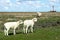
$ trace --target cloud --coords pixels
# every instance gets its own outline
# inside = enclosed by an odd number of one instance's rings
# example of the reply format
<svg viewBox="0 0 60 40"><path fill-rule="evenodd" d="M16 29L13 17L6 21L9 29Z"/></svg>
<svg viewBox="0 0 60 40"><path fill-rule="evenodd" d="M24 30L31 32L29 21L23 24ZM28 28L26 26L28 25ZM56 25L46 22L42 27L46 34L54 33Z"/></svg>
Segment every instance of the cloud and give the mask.
<svg viewBox="0 0 60 40"><path fill-rule="evenodd" d="M40 7L41 6L40 1L21 1L17 0L16 2L16 6L24 5L28 6L32 6L31 7L33 6L36 7Z"/></svg>
<svg viewBox="0 0 60 40"><path fill-rule="evenodd" d="M36 7L40 7L41 5L40 1L26 1L25 3L28 5L35 6Z"/></svg>
<svg viewBox="0 0 60 40"><path fill-rule="evenodd" d="M58 1L56 0L50 0L48 1L54 2Z"/></svg>
<svg viewBox="0 0 60 40"><path fill-rule="evenodd" d="M8 11L9 7L4 7L6 11L7 9Z"/></svg>
<svg viewBox="0 0 60 40"><path fill-rule="evenodd" d="M29 7L30 5L31 8L35 8L35 9L43 7L41 6L45 7L49 7L47 4L43 3L40 2L42 1L16 1L15 7L18 8L20 7L21 9L21 5L23 7L24 6Z"/></svg>
<svg viewBox="0 0 60 40"><path fill-rule="evenodd" d="M49 0L49 6L53 6L52 5L56 6L60 4L60 0Z"/></svg>
<svg viewBox="0 0 60 40"><path fill-rule="evenodd" d="M60 2L60 0L48 0L52 3L56 3Z"/></svg>
<svg viewBox="0 0 60 40"><path fill-rule="evenodd" d="M22 10L22 11L25 10L26 11L26 10L30 10L31 11L31 9L34 9L32 11L34 11L35 10L36 11L37 8L37 12L38 10L45 8L44 10L46 9L48 10L49 8L51 8L51 5L55 5L56 8L56 5L59 6L60 4L59 5L57 5L58 2L60 2L60 0L46 0L46 1L43 1L43 0L14 0L12 1L12 0L0 0L0 11L1 9L9 10L9 11L21 11ZM15 10L18 9L18 10ZM47 8L48 8L48 9ZM3 11L3 10L2 11Z"/></svg>
<svg viewBox="0 0 60 40"><path fill-rule="evenodd" d="M16 2L16 5L20 5L21 3L20 2Z"/></svg>
<svg viewBox="0 0 60 40"><path fill-rule="evenodd" d="M40 1L18 1L16 2L17 4L16 3L17 6L22 5L31 5L29 6L39 8L43 6L45 7L49 7L47 4L43 3Z"/></svg>
<svg viewBox="0 0 60 40"><path fill-rule="evenodd" d="M2 5L7 6L11 5L11 4L10 0L1 0L0 3Z"/></svg>
<svg viewBox="0 0 60 40"><path fill-rule="evenodd" d="M12 6L12 2L9 0L0 0L0 6L5 9L7 9L5 10L9 9L10 6Z"/></svg>
<svg viewBox="0 0 60 40"><path fill-rule="evenodd" d="M8 3L10 3L10 0L4 0Z"/></svg>

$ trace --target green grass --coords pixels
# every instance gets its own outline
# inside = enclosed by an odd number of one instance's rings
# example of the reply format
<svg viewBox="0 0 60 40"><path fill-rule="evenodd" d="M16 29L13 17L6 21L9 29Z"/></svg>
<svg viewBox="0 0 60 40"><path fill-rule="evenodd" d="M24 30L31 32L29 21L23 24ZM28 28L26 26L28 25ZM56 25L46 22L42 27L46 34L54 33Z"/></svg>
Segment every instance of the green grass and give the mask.
<svg viewBox="0 0 60 40"><path fill-rule="evenodd" d="M34 29L34 31L35 32L26 34L21 33L15 34L17 35L13 35L5 36L3 32L4 31L0 31L0 40L60 40L60 27L56 26L57 27L52 27L40 28ZM20 31L19 30L19 32L20 32Z"/></svg>
<svg viewBox="0 0 60 40"><path fill-rule="evenodd" d="M19 26L21 29L17 30L16 31L17 34L15 35L14 36L12 30L9 31L10 36L9 34L9 36L5 36L3 30L4 25L3 27L3 25L4 23L0 23L0 40L60 40L60 17L49 17L47 18L39 18L37 22L34 26L34 32L33 33L23 34L22 30L23 25L22 27L22 25ZM28 17L26 18L20 18L23 20L28 19L32 19ZM2 21L4 22L4 19L2 17L3 20ZM18 19L20 19L19 17ZM14 21L13 19L12 21Z"/></svg>

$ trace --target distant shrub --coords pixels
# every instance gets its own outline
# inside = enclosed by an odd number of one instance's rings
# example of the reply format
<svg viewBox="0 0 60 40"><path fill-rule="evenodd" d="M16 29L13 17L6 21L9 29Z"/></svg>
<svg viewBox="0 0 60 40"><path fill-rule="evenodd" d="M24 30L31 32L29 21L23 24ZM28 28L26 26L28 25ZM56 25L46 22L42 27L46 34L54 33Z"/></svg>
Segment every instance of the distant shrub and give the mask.
<svg viewBox="0 0 60 40"><path fill-rule="evenodd" d="M46 19L39 18L37 24L37 26L46 27L55 26L60 25L60 17L56 16L51 16L53 17L44 18Z"/></svg>

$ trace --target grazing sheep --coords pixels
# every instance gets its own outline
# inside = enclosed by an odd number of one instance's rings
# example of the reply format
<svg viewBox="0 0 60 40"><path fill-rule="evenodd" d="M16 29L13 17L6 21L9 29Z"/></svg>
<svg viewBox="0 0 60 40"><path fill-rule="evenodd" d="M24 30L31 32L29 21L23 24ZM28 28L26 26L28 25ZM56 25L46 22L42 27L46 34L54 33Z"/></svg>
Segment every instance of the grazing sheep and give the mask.
<svg viewBox="0 0 60 40"><path fill-rule="evenodd" d="M42 14L43 13L37 12L37 16L40 17Z"/></svg>
<svg viewBox="0 0 60 40"><path fill-rule="evenodd" d="M15 31L15 29L19 26L17 25L24 23L22 22L24 21L20 20L16 22L10 22L4 23L5 28L4 31L5 35L9 36L8 35L8 32L10 28L12 28L14 32L14 36L16 34Z"/></svg>
<svg viewBox="0 0 60 40"><path fill-rule="evenodd" d="M33 18L32 20L26 20L24 21L24 25L23 29L24 33L27 33L29 26L31 30L32 33L33 31L34 22L37 22L37 18Z"/></svg>

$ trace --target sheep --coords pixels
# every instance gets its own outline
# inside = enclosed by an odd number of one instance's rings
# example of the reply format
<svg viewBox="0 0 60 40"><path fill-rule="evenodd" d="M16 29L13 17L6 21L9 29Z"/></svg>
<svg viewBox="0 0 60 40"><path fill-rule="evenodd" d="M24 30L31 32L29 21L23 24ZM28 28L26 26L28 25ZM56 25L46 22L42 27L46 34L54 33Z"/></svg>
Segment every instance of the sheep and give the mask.
<svg viewBox="0 0 60 40"><path fill-rule="evenodd" d="M27 33L28 32L28 28L30 28L30 31L33 32L34 21L35 22L37 22L37 18L34 18L30 20L25 20L23 24L24 25L23 30L24 33Z"/></svg>
<svg viewBox="0 0 60 40"><path fill-rule="evenodd" d="M42 14L43 13L37 12L37 16L40 17Z"/></svg>
<svg viewBox="0 0 60 40"><path fill-rule="evenodd" d="M20 20L16 22L8 22L4 23L5 28L4 31L5 35L9 36L8 35L8 32L11 27L13 30L14 36L16 34L15 31L15 30L18 26L19 24L23 24L23 22L24 21Z"/></svg>

